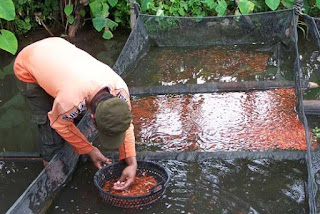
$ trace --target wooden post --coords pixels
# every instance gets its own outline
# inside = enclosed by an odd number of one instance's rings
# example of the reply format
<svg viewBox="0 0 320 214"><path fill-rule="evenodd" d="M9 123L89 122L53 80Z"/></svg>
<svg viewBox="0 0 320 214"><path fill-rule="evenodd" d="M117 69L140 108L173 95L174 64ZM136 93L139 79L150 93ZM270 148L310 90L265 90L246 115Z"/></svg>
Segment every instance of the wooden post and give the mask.
<svg viewBox="0 0 320 214"><path fill-rule="evenodd" d="M134 8L134 4L137 2L134 0L130 0L130 26L132 30L136 22L136 19L137 15Z"/></svg>

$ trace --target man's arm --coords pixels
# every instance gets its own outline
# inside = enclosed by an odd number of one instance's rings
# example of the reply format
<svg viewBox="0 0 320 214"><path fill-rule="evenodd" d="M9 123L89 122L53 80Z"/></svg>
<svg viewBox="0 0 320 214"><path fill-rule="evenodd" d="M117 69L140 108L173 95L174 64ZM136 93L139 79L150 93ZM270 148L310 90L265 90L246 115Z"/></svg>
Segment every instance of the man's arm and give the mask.
<svg viewBox="0 0 320 214"><path fill-rule="evenodd" d="M113 188L117 190L122 190L126 189L132 185L134 183L137 169L137 161L135 155L134 157L130 157L125 159L126 162L128 166L124 169L120 178L117 183L115 183Z"/></svg>

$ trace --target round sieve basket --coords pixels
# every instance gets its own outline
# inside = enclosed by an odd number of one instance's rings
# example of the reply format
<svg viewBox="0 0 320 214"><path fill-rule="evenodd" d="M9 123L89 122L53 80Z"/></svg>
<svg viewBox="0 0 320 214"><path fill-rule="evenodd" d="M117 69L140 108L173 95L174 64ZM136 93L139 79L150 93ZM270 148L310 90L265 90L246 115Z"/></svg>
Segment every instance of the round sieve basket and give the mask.
<svg viewBox="0 0 320 214"><path fill-rule="evenodd" d="M103 189L106 181L113 179L118 179L121 175L123 170L127 165L123 162L118 162L104 167L97 171L94 176L94 183L98 189L100 195L104 201L114 206L122 208L137 208L148 205L161 198L160 197L164 194L165 190L168 186L170 178L170 172L164 167L156 163L148 161L138 161L137 173L144 173L148 176L152 176L157 180L157 185L152 188L150 192L144 195L134 196L121 196L110 193Z"/></svg>

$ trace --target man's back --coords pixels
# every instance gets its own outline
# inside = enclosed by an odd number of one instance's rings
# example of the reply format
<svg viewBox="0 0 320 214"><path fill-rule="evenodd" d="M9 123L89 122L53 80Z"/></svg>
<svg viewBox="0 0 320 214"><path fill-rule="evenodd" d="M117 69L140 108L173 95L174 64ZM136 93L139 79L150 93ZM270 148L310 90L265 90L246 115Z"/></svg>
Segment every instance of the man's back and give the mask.
<svg viewBox="0 0 320 214"><path fill-rule="evenodd" d="M91 84L90 82L104 82L103 85L107 81L112 81L113 76L117 76L110 67L100 62L90 55L63 39L58 37L56 38L48 38L32 44L23 49L18 55L15 62L14 69L17 78L25 82L37 83L49 94L54 97L56 97L59 91L65 91L67 94L69 89L78 90L98 84L96 83Z"/></svg>

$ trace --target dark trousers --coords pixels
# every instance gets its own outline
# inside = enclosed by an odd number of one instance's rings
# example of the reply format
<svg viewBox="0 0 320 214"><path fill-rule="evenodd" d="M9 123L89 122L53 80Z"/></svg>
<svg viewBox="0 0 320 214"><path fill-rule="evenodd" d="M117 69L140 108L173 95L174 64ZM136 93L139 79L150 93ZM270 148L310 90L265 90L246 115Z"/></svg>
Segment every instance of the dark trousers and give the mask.
<svg viewBox="0 0 320 214"><path fill-rule="evenodd" d="M31 83L27 83L17 80L17 84L18 88L25 98L27 102L31 109L32 117L32 122L36 124L38 128L40 136L40 155L45 161L50 161L57 152L63 147L64 143L63 139L55 130L50 127L50 122L48 118L47 113L52 109L54 98L49 95L37 84Z"/></svg>

